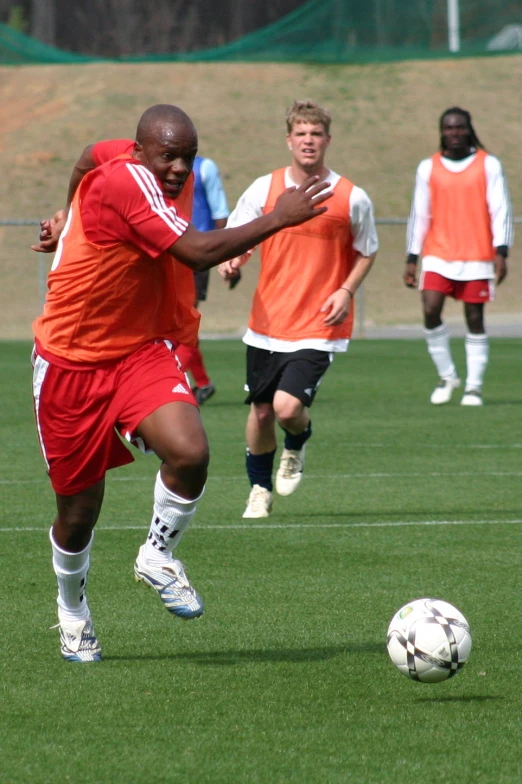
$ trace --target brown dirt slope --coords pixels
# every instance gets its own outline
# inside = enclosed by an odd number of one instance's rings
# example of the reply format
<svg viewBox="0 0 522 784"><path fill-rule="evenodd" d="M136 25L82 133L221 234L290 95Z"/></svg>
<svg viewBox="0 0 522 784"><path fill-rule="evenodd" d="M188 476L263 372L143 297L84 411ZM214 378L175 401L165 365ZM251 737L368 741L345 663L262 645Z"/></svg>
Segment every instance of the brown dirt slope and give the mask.
<svg viewBox="0 0 522 784"><path fill-rule="evenodd" d="M377 217L407 216L416 164L435 150L438 142L437 123L441 111L455 103L470 109L478 134L488 149L500 156L508 175L517 216L522 214L522 185L518 170L519 143L522 120L520 92L522 61L521 56L434 62L414 62L357 66L214 64L89 65L0 68L0 219L45 217L62 205L72 164L85 145L102 138L132 137L140 114L147 106L159 102L178 103L192 116L200 132L200 151L215 158L221 167L231 205L254 178L287 162L283 121L285 108L295 98L314 98L330 109L334 116L332 144L328 159L331 166L365 188L373 199ZM31 320L39 309L43 277L50 259L27 250L36 229L0 227L0 338L29 338ZM365 286L365 317L368 324L416 323L419 319L418 295L403 288L400 280L404 254L404 226L380 228L381 250L375 268ZM245 281L231 294L214 275L209 302L204 305L203 331L236 333L245 324L257 270L255 260L245 268ZM490 317L522 321L520 252L514 249L510 277L489 309ZM448 316L458 318L459 308L449 306Z"/></svg>

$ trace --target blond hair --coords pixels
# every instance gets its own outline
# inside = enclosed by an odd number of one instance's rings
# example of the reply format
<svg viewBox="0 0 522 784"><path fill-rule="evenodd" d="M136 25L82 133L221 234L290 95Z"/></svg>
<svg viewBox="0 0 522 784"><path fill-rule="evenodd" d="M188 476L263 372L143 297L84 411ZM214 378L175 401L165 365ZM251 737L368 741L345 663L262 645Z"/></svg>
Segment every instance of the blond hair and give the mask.
<svg viewBox="0 0 522 784"><path fill-rule="evenodd" d="M287 132L290 133L296 123L303 122L313 124L321 124L328 135L332 118L329 112L314 101L306 100L308 101L296 101L287 109L286 116L286 120Z"/></svg>

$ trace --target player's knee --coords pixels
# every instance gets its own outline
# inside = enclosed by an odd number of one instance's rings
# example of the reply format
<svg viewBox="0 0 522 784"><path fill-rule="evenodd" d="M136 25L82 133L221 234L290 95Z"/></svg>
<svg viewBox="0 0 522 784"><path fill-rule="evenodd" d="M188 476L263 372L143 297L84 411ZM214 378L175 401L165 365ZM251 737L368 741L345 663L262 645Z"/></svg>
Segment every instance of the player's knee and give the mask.
<svg viewBox="0 0 522 784"><path fill-rule="evenodd" d="M441 325L441 310L438 305L430 304L424 304L424 315L425 325L427 329L433 329Z"/></svg>
<svg viewBox="0 0 522 784"><path fill-rule="evenodd" d="M285 402L277 411L277 420L280 426L285 429L290 429L295 425L302 415L303 407L302 403L296 399L295 402L291 401Z"/></svg>
<svg viewBox="0 0 522 784"><path fill-rule="evenodd" d="M104 483L100 482L84 491L71 496L56 494L57 510L57 523L64 534L77 541L85 537L89 538L98 518L103 499Z"/></svg>
<svg viewBox="0 0 522 784"><path fill-rule="evenodd" d="M57 542L66 552L79 552L86 548L90 542L93 530L98 516L97 512L83 508L75 511L64 512L63 510L59 512L54 527L56 533L54 538L59 540Z"/></svg>
<svg viewBox="0 0 522 784"><path fill-rule="evenodd" d="M209 451L206 439L197 439L192 441L188 440L175 450L171 450L165 455L164 460L172 474L182 477L198 480L198 478L204 483L206 477L209 461Z"/></svg>
<svg viewBox="0 0 522 784"><path fill-rule="evenodd" d="M472 311L468 311L466 314L466 319L468 328L471 334L482 334L484 331L484 321L482 312Z"/></svg>
<svg viewBox="0 0 522 784"><path fill-rule="evenodd" d="M275 418L274 410L270 404L262 404L261 405L257 405L252 408L252 414L255 419L258 430L266 430L273 426Z"/></svg>

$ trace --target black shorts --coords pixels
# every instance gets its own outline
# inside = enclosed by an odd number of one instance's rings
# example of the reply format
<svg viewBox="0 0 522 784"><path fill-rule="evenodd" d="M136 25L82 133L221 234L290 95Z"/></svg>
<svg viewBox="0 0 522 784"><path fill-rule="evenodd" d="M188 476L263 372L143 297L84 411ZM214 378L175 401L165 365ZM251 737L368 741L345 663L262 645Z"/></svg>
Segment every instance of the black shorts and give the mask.
<svg viewBox="0 0 522 784"><path fill-rule="evenodd" d="M196 293L196 302L205 301L207 297L207 293L209 281L209 270L204 270L200 271L194 271L194 278Z"/></svg>
<svg viewBox="0 0 522 784"><path fill-rule="evenodd" d="M322 378L330 365L333 357L329 352L312 349L305 349L290 353L272 352L247 345L247 385L249 393L244 403L272 403L276 391L281 390L299 399L306 407L310 407L314 399Z"/></svg>

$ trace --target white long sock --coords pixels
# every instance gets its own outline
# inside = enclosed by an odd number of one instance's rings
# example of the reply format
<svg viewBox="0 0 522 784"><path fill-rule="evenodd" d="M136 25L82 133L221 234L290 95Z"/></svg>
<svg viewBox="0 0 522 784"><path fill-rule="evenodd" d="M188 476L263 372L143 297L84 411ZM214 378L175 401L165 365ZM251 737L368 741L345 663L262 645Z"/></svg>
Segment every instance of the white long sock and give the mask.
<svg viewBox="0 0 522 784"><path fill-rule="evenodd" d="M465 339L465 343L467 367L467 375L465 389L472 389L481 390L489 358L489 340L487 334L474 334L468 333Z"/></svg>
<svg viewBox="0 0 522 784"><path fill-rule="evenodd" d="M457 378L457 371L451 355L450 347L449 332L444 323L432 330L424 329L428 351L441 379Z"/></svg>
<svg viewBox="0 0 522 784"><path fill-rule="evenodd" d="M148 564L161 566L172 561L172 550L177 546L195 514L197 503L203 495L204 489L198 498L190 500L184 499L168 490L163 483L158 471L154 491L154 503L152 520L146 543L142 548L142 555Z"/></svg>
<svg viewBox="0 0 522 784"><path fill-rule="evenodd" d="M85 549L78 553L72 553L62 550L54 541L51 528L49 534L53 557L53 568L57 578L58 588L58 596L57 601L60 621L71 621L84 620L89 617L89 610L86 595L86 587L93 536Z"/></svg>

